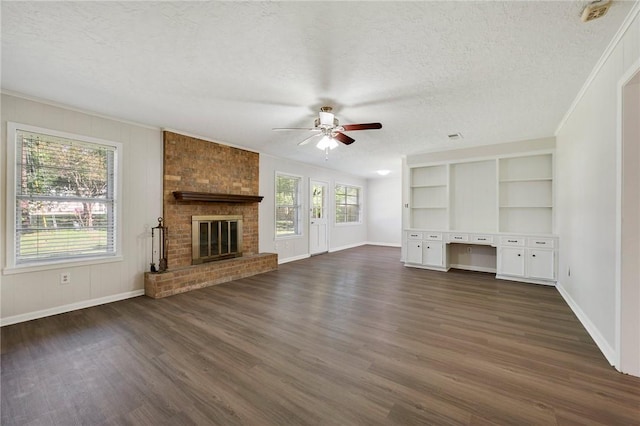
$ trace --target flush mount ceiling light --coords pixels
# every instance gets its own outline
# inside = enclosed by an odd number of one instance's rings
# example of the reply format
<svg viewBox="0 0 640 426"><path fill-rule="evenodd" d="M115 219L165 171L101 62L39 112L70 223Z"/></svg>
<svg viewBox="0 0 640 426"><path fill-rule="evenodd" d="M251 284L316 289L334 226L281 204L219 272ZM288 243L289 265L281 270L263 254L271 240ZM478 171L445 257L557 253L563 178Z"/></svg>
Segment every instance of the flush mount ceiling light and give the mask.
<svg viewBox="0 0 640 426"><path fill-rule="evenodd" d="M390 170L377 170L377 172L376 172L378 175L385 176L389 174L390 172Z"/></svg>

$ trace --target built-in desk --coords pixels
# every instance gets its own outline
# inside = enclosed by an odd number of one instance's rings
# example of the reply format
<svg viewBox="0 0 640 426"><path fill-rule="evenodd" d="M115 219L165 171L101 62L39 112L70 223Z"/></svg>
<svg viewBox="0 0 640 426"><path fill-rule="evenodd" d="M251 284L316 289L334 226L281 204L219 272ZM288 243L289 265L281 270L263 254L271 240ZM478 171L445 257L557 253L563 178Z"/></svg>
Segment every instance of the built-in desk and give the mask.
<svg viewBox="0 0 640 426"><path fill-rule="evenodd" d="M556 275L558 237L553 235L538 235L437 231L408 229L404 231L405 266L442 271L446 272L451 268L496 273L496 278L549 285L555 285Z"/></svg>

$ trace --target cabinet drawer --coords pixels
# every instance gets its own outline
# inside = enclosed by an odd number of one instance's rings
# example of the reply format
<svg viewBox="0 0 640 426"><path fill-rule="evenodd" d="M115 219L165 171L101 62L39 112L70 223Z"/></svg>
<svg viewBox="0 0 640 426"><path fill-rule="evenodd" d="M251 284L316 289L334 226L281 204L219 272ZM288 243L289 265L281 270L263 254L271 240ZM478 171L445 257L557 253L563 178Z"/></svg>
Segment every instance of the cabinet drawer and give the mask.
<svg viewBox="0 0 640 426"><path fill-rule="evenodd" d="M521 237L501 237L500 241L502 246L524 246L525 244L525 239Z"/></svg>
<svg viewBox="0 0 640 426"><path fill-rule="evenodd" d="M423 232L424 239L427 240L441 241L443 236L442 233L434 232L425 232L424 234Z"/></svg>
<svg viewBox="0 0 640 426"><path fill-rule="evenodd" d="M469 235L467 234L449 234L449 241L452 242L468 242L469 240Z"/></svg>
<svg viewBox="0 0 640 426"><path fill-rule="evenodd" d="M414 240L422 240L423 238L423 233L421 232L408 232L407 235L407 239Z"/></svg>
<svg viewBox="0 0 640 426"><path fill-rule="evenodd" d="M493 236L489 235L473 235L472 238L472 242L476 244L492 244L493 242Z"/></svg>
<svg viewBox="0 0 640 426"><path fill-rule="evenodd" d="M538 248L553 248L554 246L554 240L549 238L529 238L528 241L528 245L529 247Z"/></svg>

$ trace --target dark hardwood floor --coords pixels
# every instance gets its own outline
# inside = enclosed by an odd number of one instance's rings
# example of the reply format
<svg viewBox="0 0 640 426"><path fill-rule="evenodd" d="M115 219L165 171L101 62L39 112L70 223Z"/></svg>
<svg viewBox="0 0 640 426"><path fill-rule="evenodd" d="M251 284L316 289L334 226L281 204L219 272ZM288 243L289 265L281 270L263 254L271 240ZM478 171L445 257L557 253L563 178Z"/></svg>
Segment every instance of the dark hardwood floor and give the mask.
<svg viewBox="0 0 640 426"><path fill-rule="evenodd" d="M555 288L495 280L490 274L456 271L445 273L406 268L399 262L399 249L367 246L280 265L280 270L160 300L142 297L1 328L1 425L161 425L217 424L282 425L468 424L561 425L590 424L623 425L640 424L640 379L618 373L609 365Z"/></svg>

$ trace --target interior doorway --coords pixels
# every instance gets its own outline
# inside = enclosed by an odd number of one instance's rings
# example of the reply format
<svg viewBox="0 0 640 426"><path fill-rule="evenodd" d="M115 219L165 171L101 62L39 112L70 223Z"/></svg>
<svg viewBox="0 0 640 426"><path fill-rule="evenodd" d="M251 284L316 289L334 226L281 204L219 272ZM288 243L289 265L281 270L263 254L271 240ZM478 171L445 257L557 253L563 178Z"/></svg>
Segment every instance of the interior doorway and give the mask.
<svg viewBox="0 0 640 426"><path fill-rule="evenodd" d="M314 255L327 252L328 250L327 202L328 194L328 184L325 182L310 180L310 200L309 239L309 249L310 255Z"/></svg>
<svg viewBox="0 0 640 426"><path fill-rule="evenodd" d="M618 213L618 257L617 302L616 345L618 369L622 372L640 377L640 170L638 166L640 162L640 62L639 60L621 80L619 96L620 102L619 114L620 119L619 168L620 172Z"/></svg>

